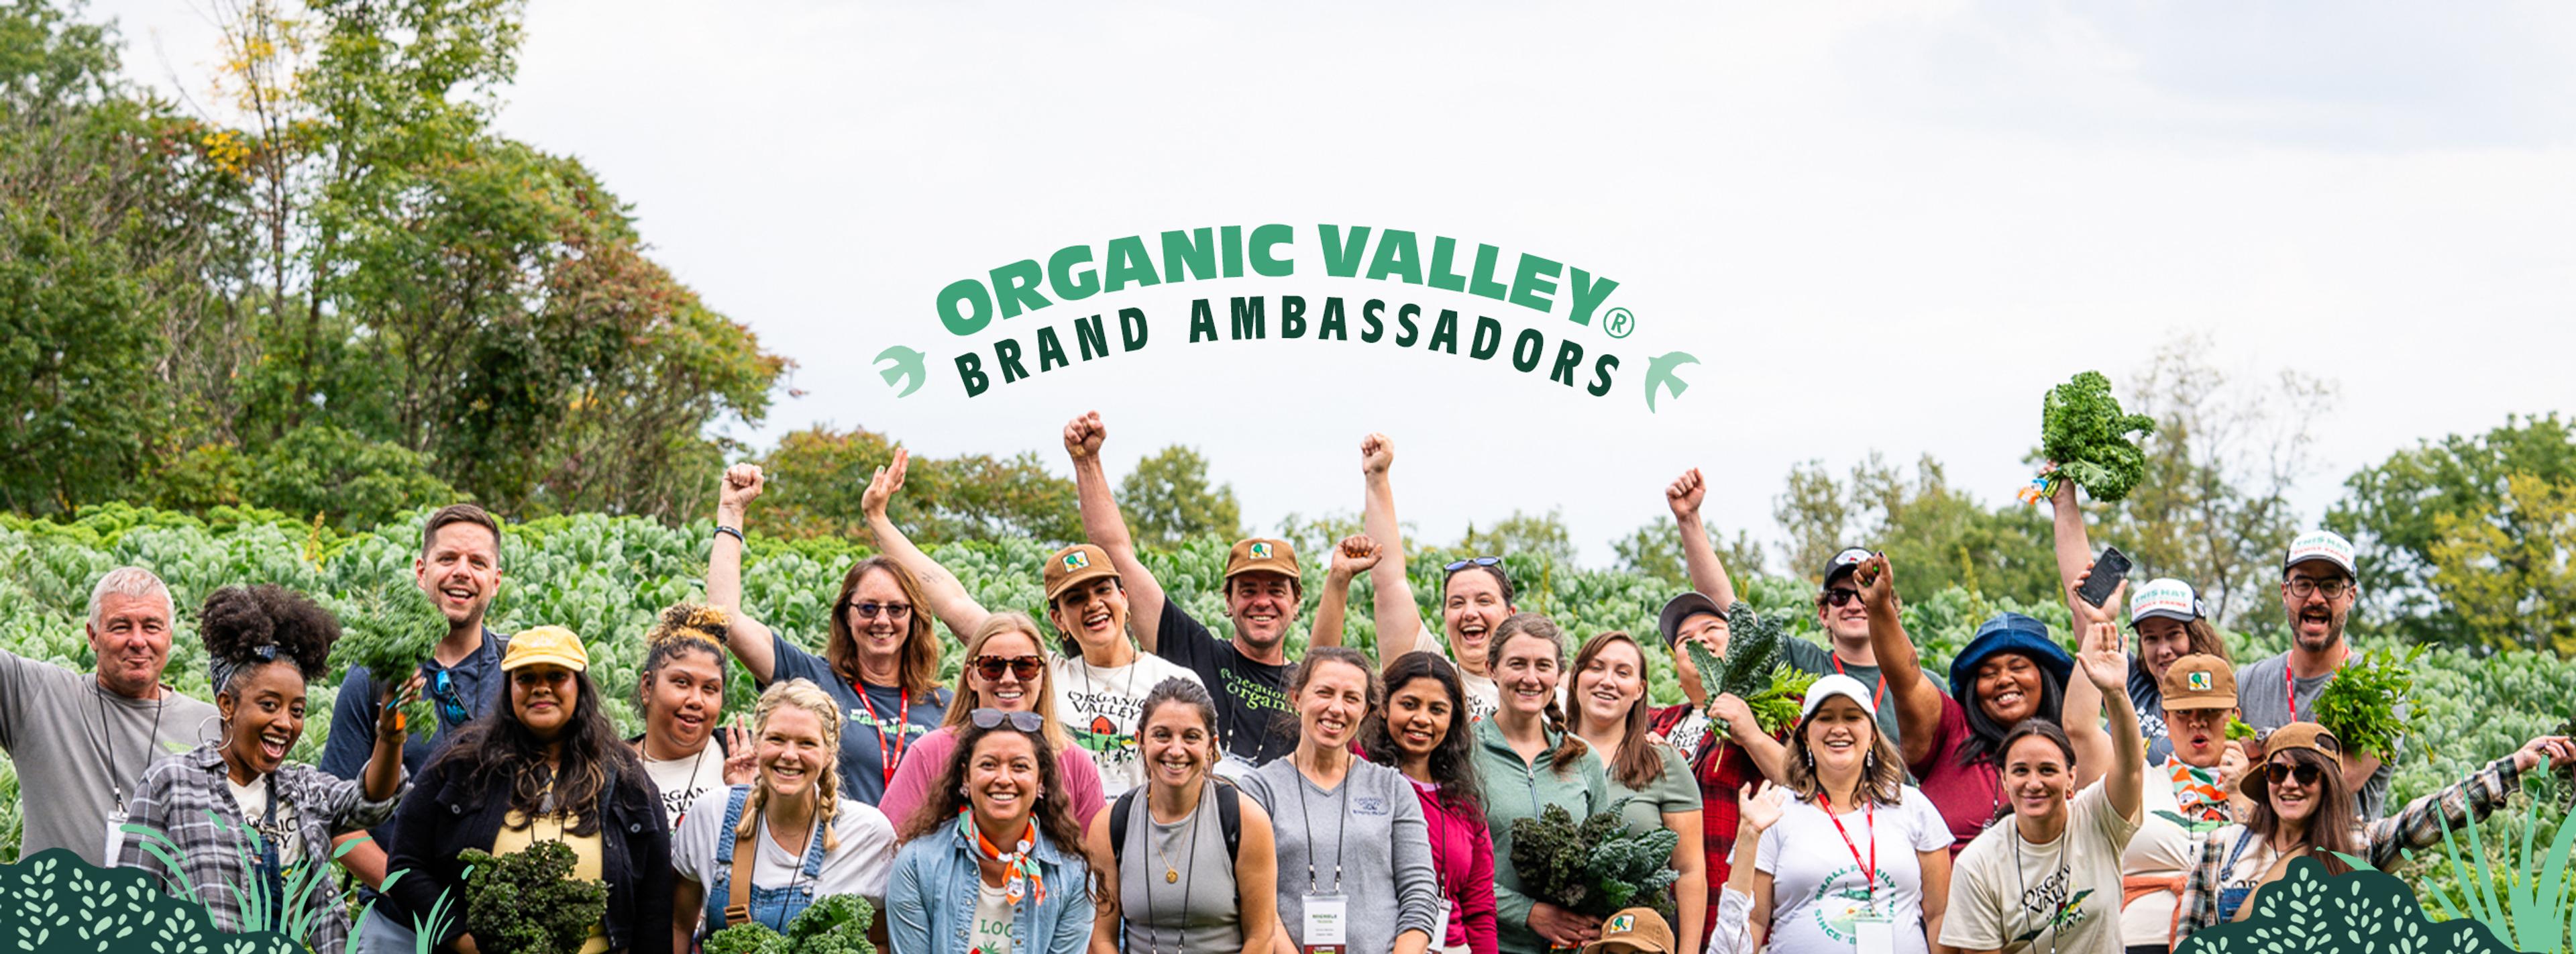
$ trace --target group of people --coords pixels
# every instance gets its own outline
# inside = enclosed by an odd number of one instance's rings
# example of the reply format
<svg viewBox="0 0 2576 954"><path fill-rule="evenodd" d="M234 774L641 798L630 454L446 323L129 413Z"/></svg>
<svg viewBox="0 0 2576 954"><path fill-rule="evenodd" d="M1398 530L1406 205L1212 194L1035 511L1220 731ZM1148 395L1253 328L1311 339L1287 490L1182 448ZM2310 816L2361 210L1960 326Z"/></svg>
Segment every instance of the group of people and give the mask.
<svg viewBox="0 0 2576 954"><path fill-rule="evenodd" d="M2154 579L2129 599L2085 600L2092 550L2070 486L2056 496L2056 551L2080 652L2017 613L1988 619L1943 675L1921 669L1886 557L1855 547L1824 566L1813 604L1828 645L1788 641L1782 662L1816 676L1793 724L1775 733L1692 663L1692 643L1725 657L1736 593L1698 517L1707 486L1695 470L1666 487L1692 583L1660 612L1656 633L1569 636L1544 615L1518 609L1508 553L1447 563L1427 622L1410 587L1385 435L1362 441L1363 532L1333 544L1303 659L1288 656L1308 582L1287 540L1237 541L1223 571L1226 636L1192 616L1140 558L1099 459L1106 428L1095 412L1066 425L1085 538L1039 566L1046 620L987 607L886 516L909 466L900 450L861 497L876 553L848 568L816 643L768 629L740 599L745 527L765 478L748 464L722 474L703 604L670 606L653 624L636 699L645 732L619 739L590 670L584 635L544 624L506 635L485 626L503 571L498 520L466 503L428 519L413 575L450 627L415 673L346 671L319 766L288 762L339 624L307 596L259 582L216 590L197 615L212 674L211 705L161 683L176 615L169 590L145 568L119 568L96 582L87 625L97 672L85 675L0 652L0 738L21 775L26 853L64 847L95 863L138 867L206 906L219 929L294 928L319 950L340 950L360 913L364 951L480 950L462 912L465 849L508 854L556 840L607 890L606 912L583 951L686 952L729 924L784 925L820 898L856 893L875 905L877 942L900 954L1120 952L1746 952L2156 952L2251 909L2245 900L2297 858L2389 860L2493 811L2536 766L2576 762L2576 740L2543 736L2445 790L2383 812L2388 766L2303 716L2350 655L2343 629L2356 595L2351 545L2322 530L2301 536L2284 557L2281 599L2296 639L2287 653L2238 666L2186 581ZM1677 834L1669 911L1576 912L1535 893L1511 860L1514 824L1554 806ZM1361 573L1373 582L1378 659L1342 645L1347 596ZM762 687L748 719L723 724L728 655ZM1649 653L1669 653L1685 700L1658 708L1647 700ZM415 733L401 713L421 698L436 725ZM963 652L953 684L938 679L952 638Z"/></svg>

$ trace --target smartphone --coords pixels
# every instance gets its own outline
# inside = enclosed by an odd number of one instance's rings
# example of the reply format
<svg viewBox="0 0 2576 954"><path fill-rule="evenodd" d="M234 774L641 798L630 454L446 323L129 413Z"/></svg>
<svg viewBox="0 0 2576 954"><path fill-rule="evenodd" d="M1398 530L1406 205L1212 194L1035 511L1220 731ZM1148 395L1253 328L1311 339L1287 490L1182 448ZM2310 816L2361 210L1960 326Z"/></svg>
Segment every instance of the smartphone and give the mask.
<svg viewBox="0 0 2576 954"><path fill-rule="evenodd" d="M2113 590L2119 586L2132 566L2131 560L2114 546L2107 546L2094 562L2087 578L2077 592L2078 596L2096 607L2102 606Z"/></svg>

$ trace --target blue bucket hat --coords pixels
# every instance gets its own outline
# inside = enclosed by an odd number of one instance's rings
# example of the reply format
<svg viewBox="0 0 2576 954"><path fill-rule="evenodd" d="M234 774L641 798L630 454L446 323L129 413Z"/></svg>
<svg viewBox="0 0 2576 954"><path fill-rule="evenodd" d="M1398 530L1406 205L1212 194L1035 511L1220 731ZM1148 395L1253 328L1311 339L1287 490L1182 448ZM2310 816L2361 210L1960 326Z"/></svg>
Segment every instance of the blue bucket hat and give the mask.
<svg viewBox="0 0 2576 954"><path fill-rule="evenodd" d="M2026 656L2056 676L2062 686L2070 679L2075 660L2050 635L2046 624L2026 615L2008 612L1994 616L1981 625L1972 641L1956 656L1948 674L1953 694L1965 694L1961 686L1970 684L1979 665L1998 653L2017 653Z"/></svg>

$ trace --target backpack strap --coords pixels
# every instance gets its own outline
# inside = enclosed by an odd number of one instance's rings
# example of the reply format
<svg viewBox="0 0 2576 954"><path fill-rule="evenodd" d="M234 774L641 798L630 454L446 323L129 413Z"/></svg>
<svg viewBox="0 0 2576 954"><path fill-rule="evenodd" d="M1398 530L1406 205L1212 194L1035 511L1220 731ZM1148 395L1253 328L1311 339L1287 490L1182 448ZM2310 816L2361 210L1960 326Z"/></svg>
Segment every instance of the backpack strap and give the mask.
<svg viewBox="0 0 2576 954"><path fill-rule="evenodd" d="M1120 795L1111 808L1110 827L1109 831L1114 860L1122 865L1130 814L1136 794L1143 786L1137 786Z"/></svg>
<svg viewBox="0 0 2576 954"><path fill-rule="evenodd" d="M1228 856L1230 862L1239 861L1241 826L1240 790L1231 782L1221 780L1215 792L1221 827Z"/></svg>

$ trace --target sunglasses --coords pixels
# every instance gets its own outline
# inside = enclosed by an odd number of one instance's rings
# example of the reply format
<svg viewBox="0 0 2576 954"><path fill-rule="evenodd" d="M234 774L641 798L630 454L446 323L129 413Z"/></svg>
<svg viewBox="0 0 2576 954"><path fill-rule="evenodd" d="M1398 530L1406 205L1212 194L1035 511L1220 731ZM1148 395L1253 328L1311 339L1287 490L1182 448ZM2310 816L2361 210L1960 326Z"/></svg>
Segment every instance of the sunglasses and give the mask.
<svg viewBox="0 0 2576 954"><path fill-rule="evenodd" d="M1837 587L1826 591L1821 598L1829 607L1841 608L1860 596L1860 591L1852 588Z"/></svg>
<svg viewBox="0 0 2576 954"><path fill-rule="evenodd" d="M974 660L975 670L987 681L998 681L1006 669L1020 681L1034 680L1042 667L1042 660L1036 656L1006 657L987 654Z"/></svg>
<svg viewBox="0 0 2576 954"><path fill-rule="evenodd" d="M1492 567L1499 566L1502 562L1502 558L1495 556L1484 556L1452 562L1444 565L1444 572L1454 573L1472 567Z"/></svg>
<svg viewBox="0 0 2576 954"><path fill-rule="evenodd" d="M2269 763L2267 767L2268 771L2268 779L2271 784L2278 785L2295 778L2299 785L2308 786L2316 784L2321 776L2321 771L2317 766L2310 764Z"/></svg>
<svg viewBox="0 0 2576 954"><path fill-rule="evenodd" d="M847 604L863 618L872 619L882 614L892 620L902 620L908 618L912 610L910 604L896 603L863 602Z"/></svg>
<svg viewBox="0 0 2576 954"><path fill-rule="evenodd" d="M438 709L441 720L452 725L459 725L471 721L471 714L465 704L448 671L442 669L435 673L430 684L430 694Z"/></svg>
<svg viewBox="0 0 2576 954"><path fill-rule="evenodd" d="M989 708L977 708L970 713L970 721L977 729L992 730L1007 723L1011 728L1024 733L1038 733L1043 725L1043 718L1033 711L1011 711Z"/></svg>

